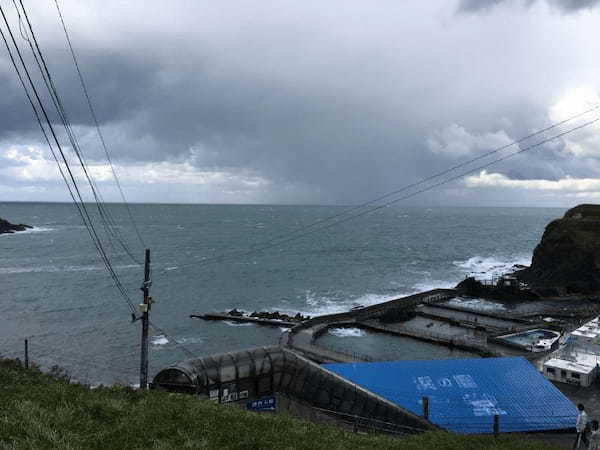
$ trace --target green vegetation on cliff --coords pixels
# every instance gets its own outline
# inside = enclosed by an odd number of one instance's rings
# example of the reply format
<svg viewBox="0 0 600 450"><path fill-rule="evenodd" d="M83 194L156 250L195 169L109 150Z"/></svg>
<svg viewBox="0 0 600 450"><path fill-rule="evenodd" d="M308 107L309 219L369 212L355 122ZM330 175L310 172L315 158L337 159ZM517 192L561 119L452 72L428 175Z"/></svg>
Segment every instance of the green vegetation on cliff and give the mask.
<svg viewBox="0 0 600 450"><path fill-rule="evenodd" d="M261 449L269 448L308 449L439 449L536 449L549 448L538 442L519 440L515 437L467 437L438 432L400 439L381 435L356 435L334 427L319 425L285 416L251 413L233 406L220 406L192 396L153 391L143 392L123 387L92 388L71 384L34 370L26 370L17 362L0 359L0 448L126 449L145 448L171 449L176 448L218 448Z"/></svg>

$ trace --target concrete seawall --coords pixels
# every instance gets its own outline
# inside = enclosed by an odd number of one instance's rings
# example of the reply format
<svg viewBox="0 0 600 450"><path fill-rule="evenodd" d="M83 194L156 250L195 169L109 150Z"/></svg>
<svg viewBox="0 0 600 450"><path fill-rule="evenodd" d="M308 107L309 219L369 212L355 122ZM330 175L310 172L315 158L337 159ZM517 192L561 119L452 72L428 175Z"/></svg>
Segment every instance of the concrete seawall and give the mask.
<svg viewBox="0 0 600 450"><path fill-rule="evenodd" d="M340 327L363 326L363 322L380 317L387 312L392 310L413 308L420 304L432 304L445 301L456 296L457 292L453 289L437 289L417 294L392 300L352 311L315 317L295 326L281 338L280 345L292 349L312 360L319 362L339 362L368 361L372 359L367 355L363 355L324 348L315 344L315 340L328 329L334 327ZM419 339L438 341L427 334L412 333L411 337Z"/></svg>

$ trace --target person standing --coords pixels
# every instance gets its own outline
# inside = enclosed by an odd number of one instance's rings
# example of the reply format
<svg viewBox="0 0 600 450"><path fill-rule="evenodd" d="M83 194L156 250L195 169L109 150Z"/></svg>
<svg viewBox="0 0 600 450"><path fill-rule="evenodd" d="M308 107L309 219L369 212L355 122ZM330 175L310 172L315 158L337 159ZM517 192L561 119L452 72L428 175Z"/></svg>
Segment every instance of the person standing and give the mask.
<svg viewBox="0 0 600 450"><path fill-rule="evenodd" d="M588 420L588 416L585 410L584 405L580 403L577 407L579 411L576 423L576 438L575 442L573 446L573 450L579 449L582 444L587 445L587 440L585 435L586 427Z"/></svg>
<svg viewBox="0 0 600 450"><path fill-rule="evenodd" d="M598 420L593 420L592 423L591 428L591 432L589 437L588 450L600 450L600 433L599 424Z"/></svg>

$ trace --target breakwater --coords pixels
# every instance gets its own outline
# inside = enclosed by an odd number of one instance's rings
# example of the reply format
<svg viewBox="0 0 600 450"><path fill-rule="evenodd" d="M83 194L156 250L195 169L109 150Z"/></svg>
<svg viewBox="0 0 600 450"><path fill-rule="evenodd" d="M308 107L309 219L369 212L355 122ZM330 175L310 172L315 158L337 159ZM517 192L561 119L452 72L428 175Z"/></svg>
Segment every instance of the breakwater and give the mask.
<svg viewBox="0 0 600 450"><path fill-rule="evenodd" d="M346 312L315 317L293 327L290 332L283 335L280 341L281 345L294 350L312 360L319 362L339 362L368 361L372 359L369 355L361 355L357 353L352 353L321 347L314 342L324 332L333 327L343 327L360 326L369 320L378 318L393 310L408 310L413 309L419 305L439 303L454 297L458 294L454 289L435 289L428 291L366 307ZM429 332L420 333L415 332L411 337L421 338L438 342Z"/></svg>

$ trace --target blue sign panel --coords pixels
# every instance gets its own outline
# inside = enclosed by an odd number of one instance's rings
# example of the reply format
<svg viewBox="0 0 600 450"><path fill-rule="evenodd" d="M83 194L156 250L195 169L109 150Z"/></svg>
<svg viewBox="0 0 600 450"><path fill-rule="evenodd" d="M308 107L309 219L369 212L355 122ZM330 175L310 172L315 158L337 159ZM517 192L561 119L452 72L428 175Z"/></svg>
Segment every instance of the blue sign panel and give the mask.
<svg viewBox="0 0 600 450"><path fill-rule="evenodd" d="M496 414L499 418L500 432L516 432L540 430L553 430L574 427L577 415L576 407L553 385L540 374L524 357L490 358L443 360L324 364L325 368L419 415L423 413L422 399L427 396L429 404L429 420L446 429L461 433L493 433L493 421Z"/></svg>
<svg viewBox="0 0 600 450"><path fill-rule="evenodd" d="M276 398L272 396L269 397L265 397L258 400L255 400L247 403L247 409L255 411L276 411Z"/></svg>

